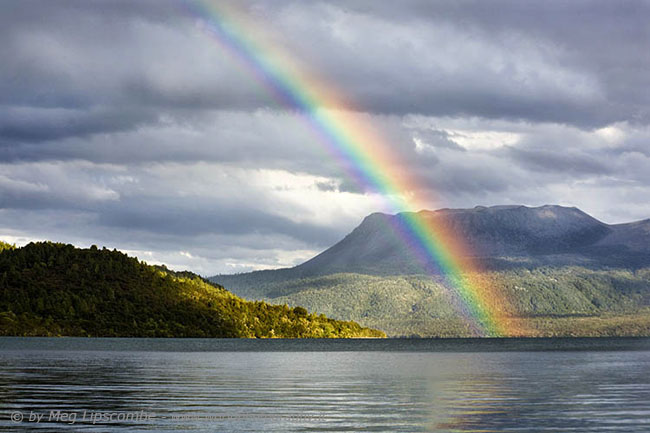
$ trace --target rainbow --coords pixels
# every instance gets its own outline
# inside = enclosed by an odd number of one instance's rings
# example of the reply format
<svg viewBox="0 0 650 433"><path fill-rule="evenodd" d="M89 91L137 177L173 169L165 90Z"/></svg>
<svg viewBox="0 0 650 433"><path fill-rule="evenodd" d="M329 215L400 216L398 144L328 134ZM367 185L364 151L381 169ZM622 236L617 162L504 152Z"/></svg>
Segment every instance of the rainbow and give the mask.
<svg viewBox="0 0 650 433"><path fill-rule="evenodd" d="M394 229L410 245L421 262L427 267L435 263L460 312L464 315L474 335L483 336L521 335L521 331L504 317L504 298L493 285L478 278L479 269L471 259L468 249L441 224L436 223L411 210L423 208L413 192L419 189L415 180L393 168L403 166L396 155L390 153L390 146L358 115L359 111L335 89L318 79L281 48L281 44L274 44L272 36L254 38L262 32L259 23L252 22L250 17L225 2L213 3L206 0L186 0L182 3L186 12L196 19L201 28L235 59L284 106L298 113L331 155L338 160L347 173L363 188L378 193L385 199L389 209L396 214Z"/></svg>

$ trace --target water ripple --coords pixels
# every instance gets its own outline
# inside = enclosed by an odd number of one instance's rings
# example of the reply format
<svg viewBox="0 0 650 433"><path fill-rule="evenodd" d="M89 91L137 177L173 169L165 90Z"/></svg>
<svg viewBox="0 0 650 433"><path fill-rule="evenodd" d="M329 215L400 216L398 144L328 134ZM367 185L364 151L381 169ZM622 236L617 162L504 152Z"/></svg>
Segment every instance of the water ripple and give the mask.
<svg viewBox="0 0 650 433"><path fill-rule="evenodd" d="M416 432L436 431L535 432L650 431L650 351L618 352L443 352L324 352L271 351L267 352L181 352L116 350L114 340L110 351L65 350L0 350L0 431L16 431L30 428L101 432L105 431L288 432ZM156 415L155 420L121 421L93 424L78 418L74 424L47 420L49 413L57 410L74 413L145 411ZM27 418L17 425L8 418L16 410ZM38 424L26 420L30 413L45 414Z"/></svg>

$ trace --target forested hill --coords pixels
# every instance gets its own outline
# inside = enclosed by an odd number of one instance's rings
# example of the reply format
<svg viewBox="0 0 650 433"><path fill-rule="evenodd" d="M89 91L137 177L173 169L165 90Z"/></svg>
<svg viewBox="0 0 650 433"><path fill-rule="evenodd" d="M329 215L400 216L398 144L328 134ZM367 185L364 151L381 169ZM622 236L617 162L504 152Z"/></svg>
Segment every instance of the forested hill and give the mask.
<svg viewBox="0 0 650 433"><path fill-rule="evenodd" d="M176 273L161 267L150 266L118 251L96 248L78 249L70 245L51 243L31 243L19 249L0 241L0 335L41 336L190 337L281 337L285 338L306 337L384 337L382 332L364 328L356 323L332 320L322 315L310 314L304 309L243 300L219 286L188 272Z"/></svg>

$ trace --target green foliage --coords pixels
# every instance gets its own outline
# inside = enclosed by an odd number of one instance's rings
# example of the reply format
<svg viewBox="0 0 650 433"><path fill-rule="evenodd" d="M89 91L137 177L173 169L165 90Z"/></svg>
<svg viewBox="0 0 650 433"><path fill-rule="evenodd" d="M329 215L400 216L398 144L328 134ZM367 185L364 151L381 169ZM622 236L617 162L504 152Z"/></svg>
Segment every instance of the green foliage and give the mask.
<svg viewBox="0 0 650 433"><path fill-rule="evenodd" d="M573 325L585 335L613 335L613 323L632 323L626 319L614 319L636 315L650 323L650 315L640 314L650 303L650 269L630 270L617 269L594 270L578 267L544 267L531 270L518 269L471 275L470 278L480 278L501 289L505 299L502 314L513 319L525 320L541 335L571 335ZM301 305L312 311L319 311L337 319L357 321L363 325L384 330L388 335L450 336L471 336L472 332L458 315L450 295L441 282L424 275L378 276L348 273L267 283L238 293L249 297L291 305ZM634 327L623 327L618 331L634 335L647 335L646 327L637 323ZM603 320L590 322L590 326L583 326L590 317L607 317Z"/></svg>
<svg viewBox="0 0 650 433"><path fill-rule="evenodd" d="M333 320L321 315L310 314L306 309L244 300L190 272L172 272L163 267L150 266L115 250L99 249L94 246L89 249L78 249L70 245L46 242L33 243L21 248L4 248L0 258L0 335L93 336L181 337L324 338L355 337L384 337L382 332L364 328L354 322Z"/></svg>
<svg viewBox="0 0 650 433"><path fill-rule="evenodd" d="M12 250L16 248L15 244L9 244L2 241L0 241L0 252L2 252L4 250Z"/></svg>
<svg viewBox="0 0 650 433"><path fill-rule="evenodd" d="M650 336L650 309L645 308L628 314L618 313L604 313L594 316L540 317L517 319L533 336L556 337L595 337Z"/></svg>

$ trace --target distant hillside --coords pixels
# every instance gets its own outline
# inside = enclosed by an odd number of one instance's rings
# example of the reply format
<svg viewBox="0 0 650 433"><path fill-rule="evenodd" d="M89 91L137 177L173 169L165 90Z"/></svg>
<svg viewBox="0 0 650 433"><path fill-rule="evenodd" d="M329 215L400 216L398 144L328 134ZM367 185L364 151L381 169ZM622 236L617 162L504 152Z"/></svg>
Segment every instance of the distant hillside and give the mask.
<svg viewBox="0 0 650 433"><path fill-rule="evenodd" d="M608 225L575 208L548 206L533 208L522 206L495 206L420 212L422 216L462 239L485 271L479 278L488 278L503 288L513 302L512 317L534 321L540 335L569 335L573 328L583 326L581 335L644 335L650 333L650 316L645 313L650 304L650 220L626 224ZM369 216L340 242L308 261L294 268L211 277L243 297L306 306L340 319L356 320L365 325L378 327L391 335L465 335L465 324L456 317L442 284L423 272L423 268L393 229L402 216L377 213ZM585 319L598 317L606 319L585 325Z"/></svg>
<svg viewBox="0 0 650 433"><path fill-rule="evenodd" d="M535 336L575 335L593 336L610 335L650 335L650 268L635 271L621 270L594 270L578 267L519 269L504 271L493 271L473 277L490 280L502 287L502 291L513 304L507 313L512 320L525 322ZM357 321L364 326L381 329L391 336L413 335L455 337L472 335L471 331L454 309L449 293L442 284L426 275L377 276L349 273L340 273L331 275L290 280L262 286L265 291L259 298L291 305L301 305L334 317Z"/></svg>
<svg viewBox="0 0 650 433"><path fill-rule="evenodd" d="M70 245L47 243L32 243L20 249L0 242L0 335L44 336L59 336L219 337L381 337L383 333L361 327L353 322L343 322L329 319L322 315L309 314L304 308L245 301L217 285L208 282L189 272L176 273L160 267L149 266L120 252L97 248L77 249Z"/></svg>

